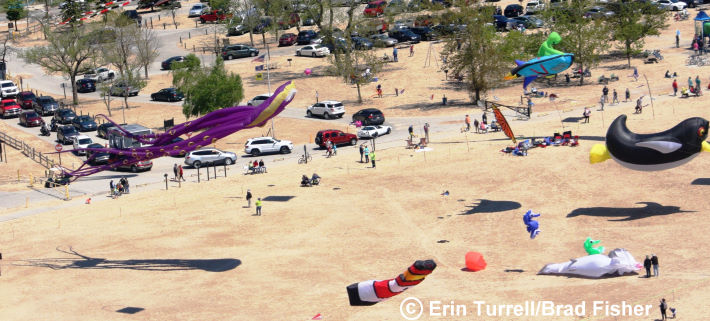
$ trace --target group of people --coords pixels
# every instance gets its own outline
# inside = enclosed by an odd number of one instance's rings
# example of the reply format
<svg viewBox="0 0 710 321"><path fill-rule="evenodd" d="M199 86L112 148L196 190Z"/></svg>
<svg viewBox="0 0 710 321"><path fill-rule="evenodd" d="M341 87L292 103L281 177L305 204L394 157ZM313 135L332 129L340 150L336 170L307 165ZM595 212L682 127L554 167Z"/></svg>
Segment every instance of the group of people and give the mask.
<svg viewBox="0 0 710 321"><path fill-rule="evenodd" d="M658 257L654 254L649 255L651 256L647 255L644 261L644 267L646 271L646 277L649 278L651 277L651 268L653 268L653 276L658 278L659 274L659 266Z"/></svg>
<svg viewBox="0 0 710 321"><path fill-rule="evenodd" d="M372 162L372 168L375 168L376 166L375 158L375 154L374 150L370 150L367 144L364 143L359 146L360 158L361 156L360 162L363 163L363 156L364 158L364 163Z"/></svg>
<svg viewBox="0 0 710 321"><path fill-rule="evenodd" d="M115 198L125 193L128 194L129 192L129 188L130 186L127 177L122 177L116 185L112 179L110 182L110 194L112 198Z"/></svg>
<svg viewBox="0 0 710 321"><path fill-rule="evenodd" d="M691 94L694 94L699 97L702 93L701 86L701 80L697 74L694 81L693 81L692 77L688 77L687 84L688 82L688 87L683 87L681 90L681 97L687 97ZM674 79L672 85L673 91L673 95L676 96L679 88L678 84L676 79ZM666 74L668 75L669 73L667 70ZM675 78L675 72L673 77Z"/></svg>
<svg viewBox="0 0 710 321"><path fill-rule="evenodd" d="M482 116L480 123L478 119L474 120L473 124L474 130L475 128L476 133L486 133L490 130L498 130L500 127L496 121L492 121L490 125L488 124L487 117L485 111ZM468 114L465 117L465 123L466 127L462 131L471 131L471 120Z"/></svg>
<svg viewBox="0 0 710 321"><path fill-rule="evenodd" d="M697 34L695 34L695 36L693 40L692 45L695 55L699 55L697 54L703 55L704 51L705 44L703 40L703 37Z"/></svg>
<svg viewBox="0 0 710 321"><path fill-rule="evenodd" d="M603 112L605 103L609 103L610 102L609 97L609 88L605 85L602 90L602 96L600 97L600 101L601 109ZM611 102L613 104L617 104L619 103L618 94L615 88L613 90ZM630 96L630 93L627 88L627 96Z"/></svg>
<svg viewBox="0 0 710 321"><path fill-rule="evenodd" d="M333 143L331 140L327 140L325 143L325 145L327 153L327 158L329 158L332 156L337 156L337 144Z"/></svg>
<svg viewBox="0 0 710 321"><path fill-rule="evenodd" d="M177 163L174 163L173 171L174 173L174 181L185 181L184 177L183 176L183 170L182 165L178 165Z"/></svg>
<svg viewBox="0 0 710 321"><path fill-rule="evenodd" d="M261 216L262 202L261 198L258 198L256 202L255 201L256 208L256 212L255 216ZM251 206L251 200L253 197L251 192L250 189L248 189L246 194L247 206L249 209Z"/></svg>
<svg viewBox="0 0 710 321"><path fill-rule="evenodd" d="M252 174L257 173L266 173L266 167L264 162L262 158L258 161L254 160L253 162L249 162L248 165L249 172Z"/></svg>

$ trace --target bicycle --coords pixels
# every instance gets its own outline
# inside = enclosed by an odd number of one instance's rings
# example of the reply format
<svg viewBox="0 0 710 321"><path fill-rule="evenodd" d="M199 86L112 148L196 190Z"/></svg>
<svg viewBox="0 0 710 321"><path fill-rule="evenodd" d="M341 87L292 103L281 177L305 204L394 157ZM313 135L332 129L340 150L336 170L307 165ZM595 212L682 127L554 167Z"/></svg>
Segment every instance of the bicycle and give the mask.
<svg viewBox="0 0 710 321"><path fill-rule="evenodd" d="M312 161L312 156L309 154L302 154L298 161L298 164L302 164L307 163Z"/></svg>

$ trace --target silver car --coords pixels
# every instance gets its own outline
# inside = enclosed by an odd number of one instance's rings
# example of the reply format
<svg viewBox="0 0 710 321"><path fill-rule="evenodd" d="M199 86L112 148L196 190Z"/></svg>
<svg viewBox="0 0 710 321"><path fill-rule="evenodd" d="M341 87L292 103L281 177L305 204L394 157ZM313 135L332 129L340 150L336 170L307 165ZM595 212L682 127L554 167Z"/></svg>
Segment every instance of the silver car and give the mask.
<svg viewBox="0 0 710 321"><path fill-rule="evenodd" d="M370 36L371 41L372 40L375 47L390 47L395 46L398 42L398 40L390 37L384 34L377 34Z"/></svg>
<svg viewBox="0 0 710 321"><path fill-rule="evenodd" d="M188 153L185 157L185 164L197 168L201 167L203 164L207 164L211 165L218 164L232 165L236 162L237 156L235 153L231 152L222 151L215 148L202 148L204 149L195 150Z"/></svg>

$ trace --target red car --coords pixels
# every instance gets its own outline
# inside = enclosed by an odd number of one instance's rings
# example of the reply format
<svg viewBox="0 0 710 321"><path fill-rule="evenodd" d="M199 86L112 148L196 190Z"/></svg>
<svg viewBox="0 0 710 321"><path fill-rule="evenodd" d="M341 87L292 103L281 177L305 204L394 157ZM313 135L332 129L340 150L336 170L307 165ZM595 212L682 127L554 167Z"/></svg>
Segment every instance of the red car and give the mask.
<svg viewBox="0 0 710 321"><path fill-rule="evenodd" d="M233 15L229 14L225 14L224 12L218 10L214 10L206 14L201 15L199 19L201 23L221 21L231 17Z"/></svg>
<svg viewBox="0 0 710 321"><path fill-rule="evenodd" d="M27 127L33 127L40 126L45 123L44 122L42 118L34 111L27 111L19 115L19 123L24 126Z"/></svg>
<svg viewBox="0 0 710 321"><path fill-rule="evenodd" d="M289 46L293 45L296 41L297 37L295 34L291 33L284 33L279 39L279 46Z"/></svg>
<svg viewBox="0 0 710 321"><path fill-rule="evenodd" d="M20 106L15 100L11 99L5 99L1 101L0 102L0 110L2 118L7 118L13 116L19 115L21 112L21 108Z"/></svg>
<svg viewBox="0 0 710 321"><path fill-rule="evenodd" d="M348 144L353 145L353 146L357 144L357 137L355 134L345 133L340 130L329 129L327 130L322 130L318 132L315 138L315 143L321 147L326 147L326 141L330 141L337 145Z"/></svg>
<svg viewBox="0 0 710 321"><path fill-rule="evenodd" d="M379 0L375 1L369 2L364 10L364 15L370 17L380 16L384 14L384 10L388 3L384 0Z"/></svg>
<svg viewBox="0 0 710 321"><path fill-rule="evenodd" d="M26 109L32 109L34 104L36 100L36 96L31 92L27 91L23 91L18 94L16 98L19 105L21 105L21 108Z"/></svg>

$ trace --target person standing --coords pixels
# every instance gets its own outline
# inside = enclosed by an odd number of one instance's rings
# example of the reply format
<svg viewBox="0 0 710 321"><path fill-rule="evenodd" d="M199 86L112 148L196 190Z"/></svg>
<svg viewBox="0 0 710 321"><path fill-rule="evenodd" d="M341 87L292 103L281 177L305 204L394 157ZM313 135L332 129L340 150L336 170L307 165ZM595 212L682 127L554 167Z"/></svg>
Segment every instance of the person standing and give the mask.
<svg viewBox="0 0 710 321"><path fill-rule="evenodd" d="M646 277L649 278L651 277L651 267L652 265L650 257L647 254L646 257L644 261L644 267L646 271Z"/></svg>
<svg viewBox="0 0 710 321"><path fill-rule="evenodd" d="M111 180L110 183L110 195L112 196L114 195L114 191L115 187L113 180Z"/></svg>
<svg viewBox="0 0 710 321"><path fill-rule="evenodd" d="M613 95L612 104L619 104L618 95L617 91L615 90L617 89L613 89Z"/></svg>
<svg viewBox="0 0 710 321"><path fill-rule="evenodd" d="M374 149L371 153L370 151L370 157L372 165L372 168L376 168L375 158L375 154Z"/></svg>
<svg viewBox="0 0 710 321"><path fill-rule="evenodd" d="M484 112L482 116L482 122L485 124L487 124L487 117L485 111Z"/></svg>
<svg viewBox="0 0 710 321"><path fill-rule="evenodd" d="M675 41L676 39L676 48L679 48L679 46L680 32L678 28L676 31Z"/></svg>
<svg viewBox="0 0 710 321"><path fill-rule="evenodd" d="M333 143L332 145L333 155L336 156L337 156L337 144Z"/></svg>
<svg viewBox="0 0 710 321"><path fill-rule="evenodd" d="M121 180L122 185L124 186L125 192L126 194L130 194L129 183L127 177L128 176L124 176Z"/></svg>
<svg viewBox="0 0 710 321"><path fill-rule="evenodd" d="M480 129L479 124L480 124L477 118L476 120L475 118L474 122L474 126L476 133L479 133L479 127Z"/></svg>
<svg viewBox="0 0 710 321"><path fill-rule="evenodd" d="M678 87L677 81L678 80L674 79L672 85L673 90L674 94L672 95L676 96L677 95Z"/></svg>
<svg viewBox="0 0 710 321"><path fill-rule="evenodd" d="M262 201L259 197L255 203L256 207L256 216L261 216L262 206Z"/></svg>
<svg viewBox="0 0 710 321"><path fill-rule="evenodd" d="M695 81L696 87L695 87L696 89L696 93L701 87L701 81L698 75L696 75Z"/></svg>
<svg viewBox="0 0 710 321"><path fill-rule="evenodd" d="M471 124L469 115L467 114L465 117L465 119L466 131L470 131Z"/></svg>
<svg viewBox="0 0 710 321"><path fill-rule="evenodd" d="M368 163L369 161L369 148L366 144L364 150L365 159L365 163Z"/></svg>
<svg viewBox="0 0 710 321"><path fill-rule="evenodd" d="M426 143L429 143L429 124L427 123L425 123L423 127L425 135L425 139Z"/></svg>
<svg viewBox="0 0 710 321"><path fill-rule="evenodd" d="M662 319L660 320L665 320L667 319L666 312L668 308L665 298L662 298L660 302L659 309L660 307Z"/></svg>
<svg viewBox="0 0 710 321"><path fill-rule="evenodd" d="M605 95L602 95L600 98L600 107L601 105L600 111L604 111Z"/></svg>
<svg viewBox="0 0 710 321"><path fill-rule="evenodd" d="M591 110L587 107L585 107L583 114L584 119L584 123L589 123L589 119L591 112Z"/></svg>
<svg viewBox="0 0 710 321"><path fill-rule="evenodd" d="M409 57L412 57L414 54L414 47L412 43L410 46L410 52Z"/></svg>
<svg viewBox="0 0 710 321"><path fill-rule="evenodd" d="M184 178L184 174L183 170L182 165L178 165L179 180L183 181L187 181Z"/></svg>
<svg viewBox="0 0 710 321"><path fill-rule="evenodd" d="M698 55L698 51L699 47L697 40L695 40L693 41L693 45L694 55L698 56L696 55Z"/></svg>
<svg viewBox="0 0 710 321"><path fill-rule="evenodd" d="M246 195L246 199L248 203L247 209L251 207L251 203L252 195L250 191L250 189L248 189Z"/></svg>
<svg viewBox="0 0 710 321"><path fill-rule="evenodd" d="M608 103L608 96L609 90L607 86L605 85L603 88L602 93L603 91L603 99L604 103Z"/></svg>
<svg viewBox="0 0 710 321"><path fill-rule="evenodd" d="M364 151L365 147L364 149L364 144L362 144L359 146L360 158L360 163L364 162L363 161Z"/></svg>
<svg viewBox="0 0 710 321"><path fill-rule="evenodd" d="M320 102L319 101L319 94L317 90L315 93L316 103Z"/></svg>
<svg viewBox="0 0 710 321"><path fill-rule="evenodd" d="M411 125L408 127L408 131L410 138L410 140L413 140L414 136L413 127L413 125Z"/></svg>
<svg viewBox="0 0 710 321"><path fill-rule="evenodd" d="M688 84L688 88L694 87L693 86L693 82L691 77L688 77L688 81L687 79Z"/></svg>
<svg viewBox="0 0 710 321"><path fill-rule="evenodd" d="M177 163L174 163L173 171L174 173L174 180L177 181L178 179L178 167Z"/></svg>
<svg viewBox="0 0 710 321"><path fill-rule="evenodd" d="M393 49L393 58L394 62L398 62L398 50L396 46L394 46Z"/></svg>
<svg viewBox="0 0 710 321"><path fill-rule="evenodd" d="M653 267L653 275L656 277L660 276L659 275L659 269L658 271L659 265L658 258L655 254L651 254L651 263Z"/></svg>
<svg viewBox="0 0 710 321"><path fill-rule="evenodd" d="M625 102L632 100L630 98L630 92L629 88L626 88L625 95Z"/></svg>

